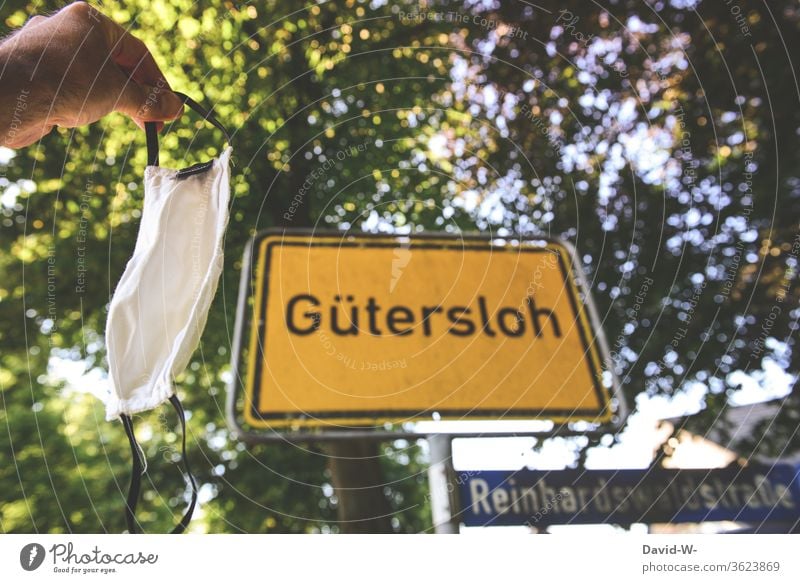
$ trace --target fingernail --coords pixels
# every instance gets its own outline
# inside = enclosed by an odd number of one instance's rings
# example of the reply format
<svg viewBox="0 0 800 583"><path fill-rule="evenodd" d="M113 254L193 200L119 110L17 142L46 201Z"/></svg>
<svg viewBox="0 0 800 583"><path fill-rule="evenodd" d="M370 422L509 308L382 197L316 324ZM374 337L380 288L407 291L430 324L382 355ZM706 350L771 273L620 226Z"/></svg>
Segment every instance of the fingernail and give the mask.
<svg viewBox="0 0 800 583"><path fill-rule="evenodd" d="M175 117L179 117L183 114L184 105L183 100L178 97L174 92L170 91L164 94L165 98L165 110L173 113Z"/></svg>

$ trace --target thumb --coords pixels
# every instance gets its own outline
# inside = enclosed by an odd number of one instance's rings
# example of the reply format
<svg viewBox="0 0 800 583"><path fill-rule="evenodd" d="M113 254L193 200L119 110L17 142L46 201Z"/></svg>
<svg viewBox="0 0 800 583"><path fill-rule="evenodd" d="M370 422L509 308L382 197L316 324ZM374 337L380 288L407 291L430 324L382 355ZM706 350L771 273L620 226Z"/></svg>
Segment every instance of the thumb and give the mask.
<svg viewBox="0 0 800 583"><path fill-rule="evenodd" d="M155 86L140 84L131 79L127 79L116 109L131 117L139 125L146 121L167 121L180 117L183 112L183 101L164 84Z"/></svg>

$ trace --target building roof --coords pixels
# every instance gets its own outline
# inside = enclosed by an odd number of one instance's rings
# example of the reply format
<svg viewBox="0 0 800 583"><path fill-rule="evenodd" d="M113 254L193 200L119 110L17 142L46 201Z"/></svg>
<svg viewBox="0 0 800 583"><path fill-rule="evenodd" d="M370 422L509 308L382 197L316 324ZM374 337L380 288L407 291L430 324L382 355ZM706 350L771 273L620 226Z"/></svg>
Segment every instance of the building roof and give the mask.
<svg viewBox="0 0 800 583"><path fill-rule="evenodd" d="M746 452L745 442L749 442L761 435L769 432L771 423L785 405L785 399L777 399L768 401L739 406L725 406L705 434L699 436L735 453L741 455ZM691 421L704 413L664 420L679 429L691 425ZM781 461L788 462L800 462L800 454L782 456ZM756 458L762 461L774 461L761 458Z"/></svg>

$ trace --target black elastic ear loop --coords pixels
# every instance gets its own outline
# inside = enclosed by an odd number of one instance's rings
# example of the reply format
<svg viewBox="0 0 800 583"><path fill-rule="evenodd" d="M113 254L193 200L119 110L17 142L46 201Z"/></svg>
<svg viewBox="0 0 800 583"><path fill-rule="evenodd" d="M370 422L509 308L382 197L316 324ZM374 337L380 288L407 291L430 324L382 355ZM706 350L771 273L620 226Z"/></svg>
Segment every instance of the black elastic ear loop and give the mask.
<svg viewBox="0 0 800 583"><path fill-rule="evenodd" d="M174 92L185 104L198 113L206 120L222 132L229 144L231 143L231 137L227 130L214 115L212 111L205 108L185 94L178 92ZM159 166L159 151L157 126L156 122L145 122L145 127L147 150L148 166Z"/></svg>
<svg viewBox="0 0 800 583"><path fill-rule="evenodd" d="M129 533L134 534L138 531L135 517L135 513L140 493L141 485L141 476L144 468L141 458L141 451L135 437L132 419L128 415L122 414L120 416L130 445L132 457L132 464L131 477L128 494L126 502L125 517L127 526Z"/></svg>
<svg viewBox="0 0 800 583"><path fill-rule="evenodd" d="M182 459L186 474L188 477L192 490L191 501L181 520L171 532L171 534L179 534L184 532L190 521L196 505L198 497L198 490L196 481L190 468L188 458L186 454L186 428L185 413L177 395L170 396L170 401L175 409L181 424L182 432Z"/></svg>
<svg viewBox="0 0 800 583"><path fill-rule="evenodd" d="M141 488L141 477L144 466L141 459L141 451L135 437L132 420L128 415L120 414L131 449L132 457L132 471L125 513L126 522L129 533L134 534L138 532L135 514ZM195 509L198 497L198 490L197 483L190 468L188 458L186 454L186 428L185 413L178 397L174 395L169 399L177 413L181 425L182 435L182 461L191 486L192 494L189 506L179 522L170 533L173 534L180 534L184 532L188 525Z"/></svg>

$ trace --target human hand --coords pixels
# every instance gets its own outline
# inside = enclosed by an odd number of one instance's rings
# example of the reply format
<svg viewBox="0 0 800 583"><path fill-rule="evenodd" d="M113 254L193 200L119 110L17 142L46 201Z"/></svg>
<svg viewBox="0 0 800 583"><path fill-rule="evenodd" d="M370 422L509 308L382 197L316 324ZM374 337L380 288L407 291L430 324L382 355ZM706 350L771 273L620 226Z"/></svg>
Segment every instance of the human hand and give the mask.
<svg viewBox="0 0 800 583"><path fill-rule="evenodd" d="M74 2L49 17L35 16L0 45L0 145L16 148L30 145L51 131L54 126L75 127L90 124L113 111L119 111L131 117L141 129L146 121L156 121L160 132L164 122L179 117L183 110L183 103L173 92L144 43L85 2Z"/></svg>

